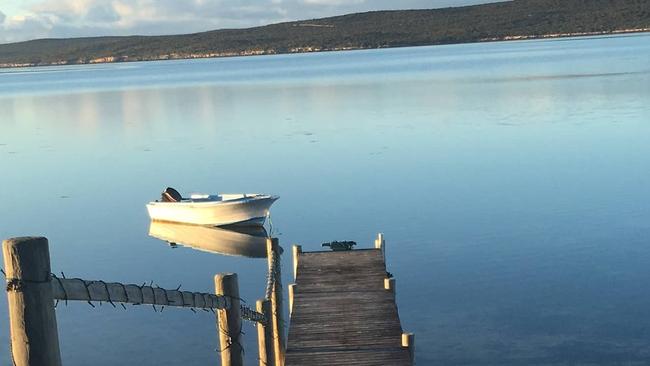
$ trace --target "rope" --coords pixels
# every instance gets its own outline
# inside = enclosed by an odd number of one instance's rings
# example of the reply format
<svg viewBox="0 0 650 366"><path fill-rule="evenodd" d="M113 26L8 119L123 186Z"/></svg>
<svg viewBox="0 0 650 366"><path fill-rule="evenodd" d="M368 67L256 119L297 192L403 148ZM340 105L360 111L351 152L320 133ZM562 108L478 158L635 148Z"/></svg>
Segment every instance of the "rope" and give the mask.
<svg viewBox="0 0 650 366"><path fill-rule="evenodd" d="M274 271L274 278L275 282L276 290L280 291L282 287L281 274L281 257L277 251L277 249L276 248L273 252L274 258L274 264L275 264L273 269Z"/></svg>
<svg viewBox="0 0 650 366"><path fill-rule="evenodd" d="M140 298L141 302L136 302L131 299L126 285L122 283L109 283L112 285L120 286L125 297L124 301L117 300L112 298L108 283L102 280L91 281L87 281L80 278L66 278L62 271L60 278L53 273L48 273L45 279L40 281L28 280L13 278L6 278L6 291L22 291L25 285L31 283L36 284L49 283L54 279L58 284L63 294L63 298L57 298L55 306L58 305L59 300L63 300L66 305L70 299L69 290L67 289L63 280L70 281L80 281L85 290L87 299L86 301L91 307L96 308L92 301L99 301L101 306L101 300L94 299L89 288L94 284L100 284L106 294L106 301L115 308L117 301L125 309L124 303L130 303L134 305L141 305L144 301L144 291L146 282L141 285L128 285L137 287L140 292ZM204 293L191 293L192 297L192 303L186 303L184 293L180 291L180 285L174 290L166 290L157 285L153 286L153 280L148 288L151 292L153 310L158 311L156 307L158 301L160 300L164 303L161 307L160 312L162 312L165 306L171 306L168 291L175 291L179 293L182 307L189 307L191 311L196 312L195 309L199 308L204 311L214 313L214 308L227 310L231 308L232 302L227 296L223 296ZM267 319L264 315L244 305L240 305L240 309L243 319L254 322L266 323ZM275 270L271 271L272 278L271 285L271 290L277 282L275 274ZM162 293L163 299L158 299L156 295L157 290ZM273 254L274 263L278 263L276 254ZM6 276L3 269L0 273ZM245 300L238 298L240 301L245 303Z"/></svg>
<svg viewBox="0 0 650 366"><path fill-rule="evenodd" d="M51 273L51 277L53 277L58 283L62 290L64 294L64 300L66 307L68 303L68 297L67 292L60 279L53 273ZM55 305L55 309L60 301L57 299Z"/></svg>
<svg viewBox="0 0 650 366"><path fill-rule="evenodd" d="M92 298L88 287L94 282L92 281L91 281L88 283L85 281L81 279L77 279L81 281L84 286L86 290L87 294L89 300L87 301L90 306L94 308L95 308L95 304L94 306L91 301Z"/></svg>
<svg viewBox="0 0 650 366"><path fill-rule="evenodd" d="M278 247L274 244L273 249L269 255L271 256L270 261L269 270L267 276L267 283L265 291L265 300L272 301L273 294L280 292L282 288L281 277L281 257L278 252ZM258 320L253 320L265 324L271 320L266 318L265 314L260 314L263 316L261 317L254 316ZM241 314L244 316L244 313Z"/></svg>
<svg viewBox="0 0 650 366"><path fill-rule="evenodd" d="M127 285L120 283L107 283L101 280L89 281L77 278L68 279L64 277L60 278L52 274L50 276L58 282L59 288L55 289L57 300L76 300L87 301L90 306L95 307L94 301L105 301L115 307L117 302L125 308L124 303L129 303L133 305L140 305L145 303L145 292L147 292L146 303L150 303L155 312L162 312L166 306L175 306L189 308L193 311L198 308L209 313L215 309L222 309L226 310L230 309L231 301L226 296L204 293L199 293L180 291L180 286L172 290L168 290L152 283L149 287L146 282L141 285ZM85 291L85 295L78 294L71 298L72 290L71 283L65 281L80 281ZM26 281L14 280L8 280L8 286L11 291L19 291ZM133 295L133 290L127 289L127 286L138 290L141 296ZM41 283L50 281L28 281ZM186 299L187 295L192 300Z"/></svg>
<svg viewBox="0 0 650 366"><path fill-rule="evenodd" d="M125 285L121 283L118 284L121 285L122 288L126 299L126 302L129 303L131 302L129 298L128 292ZM126 305L125 307L124 303L120 303L120 304L126 311Z"/></svg>
<svg viewBox="0 0 650 366"><path fill-rule="evenodd" d="M271 263L267 276L267 283L265 291L265 299L270 300L272 296L273 291L281 287L281 268L280 257L278 254L276 248L270 253L271 257L270 261Z"/></svg>
<svg viewBox="0 0 650 366"><path fill-rule="evenodd" d="M22 290L26 284L38 284L49 283L51 280L50 274L48 271L45 275L45 280L31 280L15 278L10 278L6 277L6 273L2 269L2 273L6 279L6 291L9 292L15 291L16 292L22 292Z"/></svg>
<svg viewBox="0 0 650 366"><path fill-rule="evenodd" d="M273 256L271 259L271 263L272 263L268 271L267 276L267 281L265 291L265 299L270 301L272 294L275 281L275 271L273 270L274 266L274 261Z"/></svg>
<svg viewBox="0 0 650 366"><path fill-rule="evenodd" d="M98 282L104 285L104 288L106 292L107 296L107 302L111 304L113 307L114 308L116 307L112 300L111 299L110 295L110 291L109 291L107 283L103 281L100 280L96 282ZM101 302L100 303L101 305Z"/></svg>

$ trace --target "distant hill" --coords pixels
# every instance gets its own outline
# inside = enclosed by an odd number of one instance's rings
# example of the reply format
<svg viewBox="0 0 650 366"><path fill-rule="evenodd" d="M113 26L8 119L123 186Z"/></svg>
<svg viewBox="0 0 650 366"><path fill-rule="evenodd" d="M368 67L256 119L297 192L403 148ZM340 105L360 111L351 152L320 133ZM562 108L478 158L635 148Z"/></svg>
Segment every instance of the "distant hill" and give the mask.
<svg viewBox="0 0 650 366"><path fill-rule="evenodd" d="M516 0L507 2L452 8L425 10L379 11L276 24L246 29L225 29L185 35L153 36L99 37L62 39L44 39L0 45L0 67L171 59L322 51L444 44L499 40L640 31L650 31L650 0Z"/></svg>

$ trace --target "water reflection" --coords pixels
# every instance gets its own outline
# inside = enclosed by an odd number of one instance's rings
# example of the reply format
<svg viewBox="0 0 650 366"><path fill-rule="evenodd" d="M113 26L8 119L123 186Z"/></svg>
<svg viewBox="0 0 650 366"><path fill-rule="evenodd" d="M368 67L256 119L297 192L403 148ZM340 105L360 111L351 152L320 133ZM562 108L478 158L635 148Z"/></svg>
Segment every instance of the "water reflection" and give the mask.
<svg viewBox="0 0 650 366"><path fill-rule="evenodd" d="M164 285L212 291L214 272L238 272L243 299L259 299L268 267L263 260L208 254L192 250L171 250L147 234L146 200L163 185L181 186L190 191L270 191L285 197L272 213L285 243L299 242L309 251L319 249L322 241L346 237L356 241L383 230L395 245L389 256L391 272L400 280L398 301L404 326L418 335L418 363L452 365L592 364L647 365L650 322L650 297L647 290L650 274L650 143L649 35L596 40L519 42L395 49L377 51L171 62L107 65L99 72L41 73L37 67L22 75L0 77L0 171L4 173L0 193L0 238L34 234L50 236L54 271L126 281L154 279ZM150 309L123 312L95 311L86 306L80 311L57 310L65 365L84 365L92 358L98 366L121 364L126 351L132 364L213 364L215 328L191 313L166 311L162 322ZM9 341L5 293L0 290L0 342L5 348ZM256 363L256 337L244 336L247 363ZM192 334L182 338L167 330L192 326ZM10 366L4 348L0 349L0 366ZM250 81L255 69L272 76ZM98 192L102 192L102 210L96 209ZM566 78L576 74L602 75L597 77ZM87 332L88 323L102 332ZM117 354L97 345L125 351ZM175 80L158 81L168 75Z"/></svg>
<svg viewBox="0 0 650 366"><path fill-rule="evenodd" d="M253 258L266 258L267 255L266 246L268 234L263 227L212 227L157 221L151 221L149 229L149 235L167 242L171 245L180 244L195 249L212 253Z"/></svg>

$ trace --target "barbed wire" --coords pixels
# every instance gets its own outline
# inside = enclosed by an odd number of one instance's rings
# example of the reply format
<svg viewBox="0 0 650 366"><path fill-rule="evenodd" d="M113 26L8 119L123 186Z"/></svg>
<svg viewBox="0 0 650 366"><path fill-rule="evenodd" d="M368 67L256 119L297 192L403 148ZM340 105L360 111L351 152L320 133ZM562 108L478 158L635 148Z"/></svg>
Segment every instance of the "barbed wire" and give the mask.
<svg viewBox="0 0 650 366"><path fill-rule="evenodd" d="M226 338L226 346L222 349L218 349L217 352L220 353L229 349L234 345L238 346L243 354L246 354L243 346L240 342L241 335L245 333L242 330L242 325L241 323L236 335L231 335L227 329L223 328L219 323L219 330Z"/></svg>
<svg viewBox="0 0 650 366"><path fill-rule="evenodd" d="M268 320L265 315L254 310L244 305L240 305L241 317L245 320L258 323L267 324Z"/></svg>
<svg viewBox="0 0 650 366"><path fill-rule="evenodd" d="M62 279L51 273L50 278L55 280L53 288L55 300L64 300L67 306L68 300L87 301L91 307L96 307L91 301L103 302L107 302L115 307L115 303L120 303L124 309L124 303L135 305L151 304L155 312L163 311L166 306L188 308L193 311L199 309L210 312L216 309L229 309L232 302L227 296L204 293L181 291L180 286L172 290L162 288L151 281L148 286L146 282L141 285L119 283L115 282L108 283L101 280L85 280L78 278L66 278L62 272ZM160 306L159 310L156 306Z"/></svg>
<svg viewBox="0 0 650 366"><path fill-rule="evenodd" d="M108 283L102 280L86 280L79 278L67 278L62 271L60 277L53 273L48 273L43 281L30 281L7 278L4 270L0 268L0 272L6 279L7 291L21 291L23 285L28 282L41 283L55 282L54 291L55 309L62 299L67 307L69 300L86 301L91 307L96 308L92 301L97 301L101 305L103 300L115 308L117 302L126 310L125 303L136 306L146 303L151 303L153 310L158 313L157 305L161 306L159 312L163 311L165 306L172 306L186 308L196 313L196 309L214 313L214 309L229 309L233 301L227 296L217 295L204 293L181 291L181 284L174 290L164 289L150 281L149 286L145 281L142 285L126 284L115 282ZM266 324L268 320L265 315L244 305L240 305L241 317L245 320L258 323ZM272 265L270 286L271 292L276 282L276 265ZM74 287L78 287L83 286L83 296L79 295L74 296ZM115 286L121 289L122 297L116 298L110 294L115 292ZM131 298L127 287L140 293L135 295L137 300ZM151 301L145 301L145 291L150 293ZM181 301L170 301L170 293L176 298ZM277 263L277 255L273 255L274 263ZM191 298L190 302L186 301L186 297ZM75 282L81 286L74 286ZM113 292L109 287L113 287Z"/></svg>

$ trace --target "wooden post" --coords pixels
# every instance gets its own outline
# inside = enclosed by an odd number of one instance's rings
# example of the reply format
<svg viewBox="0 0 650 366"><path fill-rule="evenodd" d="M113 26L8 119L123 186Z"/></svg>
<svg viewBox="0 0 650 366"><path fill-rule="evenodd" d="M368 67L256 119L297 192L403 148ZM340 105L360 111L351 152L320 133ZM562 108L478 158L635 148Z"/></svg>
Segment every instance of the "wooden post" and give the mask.
<svg viewBox="0 0 650 366"><path fill-rule="evenodd" d="M220 342L221 366L243 366L243 350L241 336L242 324L238 283L237 273L228 273L226 274L217 274L214 279L216 294L228 297L230 301L230 306L226 309L217 310L218 325L217 323Z"/></svg>
<svg viewBox="0 0 650 366"><path fill-rule="evenodd" d="M257 323L258 337L259 361L259 366L275 366L273 334L271 303L269 300L258 300L256 303L256 310L261 313L264 314L267 320L266 324Z"/></svg>
<svg viewBox="0 0 650 366"><path fill-rule="evenodd" d="M61 361L52 287L50 282L51 274L48 240L43 237L23 237L4 240L3 245L4 268L6 272L7 282L7 294L10 325L11 350L14 366L61 366Z"/></svg>
<svg viewBox="0 0 650 366"><path fill-rule="evenodd" d="M288 285L288 289L289 309L289 313L290 317L292 316L294 299L295 294L296 284L292 284Z"/></svg>
<svg viewBox="0 0 650 366"><path fill-rule="evenodd" d="M406 348L408 348L411 360L411 364L415 366L415 335L412 333L403 333L402 336L402 346Z"/></svg>
<svg viewBox="0 0 650 366"><path fill-rule="evenodd" d="M300 245L294 245L292 249L293 259L293 267L294 281L296 281L299 256L302 252L302 246Z"/></svg>
<svg viewBox="0 0 650 366"><path fill-rule="evenodd" d="M384 263L385 261L385 242L384 238L383 233L378 233L377 238L375 241L375 247L376 249L380 249L384 258Z"/></svg>
<svg viewBox="0 0 650 366"><path fill-rule="evenodd" d="M283 319L282 292L280 266L277 266L277 272L275 275L275 280L273 284L271 296L271 306L273 334L274 348L274 361L276 366L282 366L284 363L284 324ZM278 261L280 260L279 255L279 246L277 238L267 239L267 251L269 270L270 271L276 270L272 267L273 263L273 258Z"/></svg>
<svg viewBox="0 0 650 366"><path fill-rule="evenodd" d="M396 282L394 278L385 278L384 281L384 285L385 289L395 294L396 288L395 290Z"/></svg>

